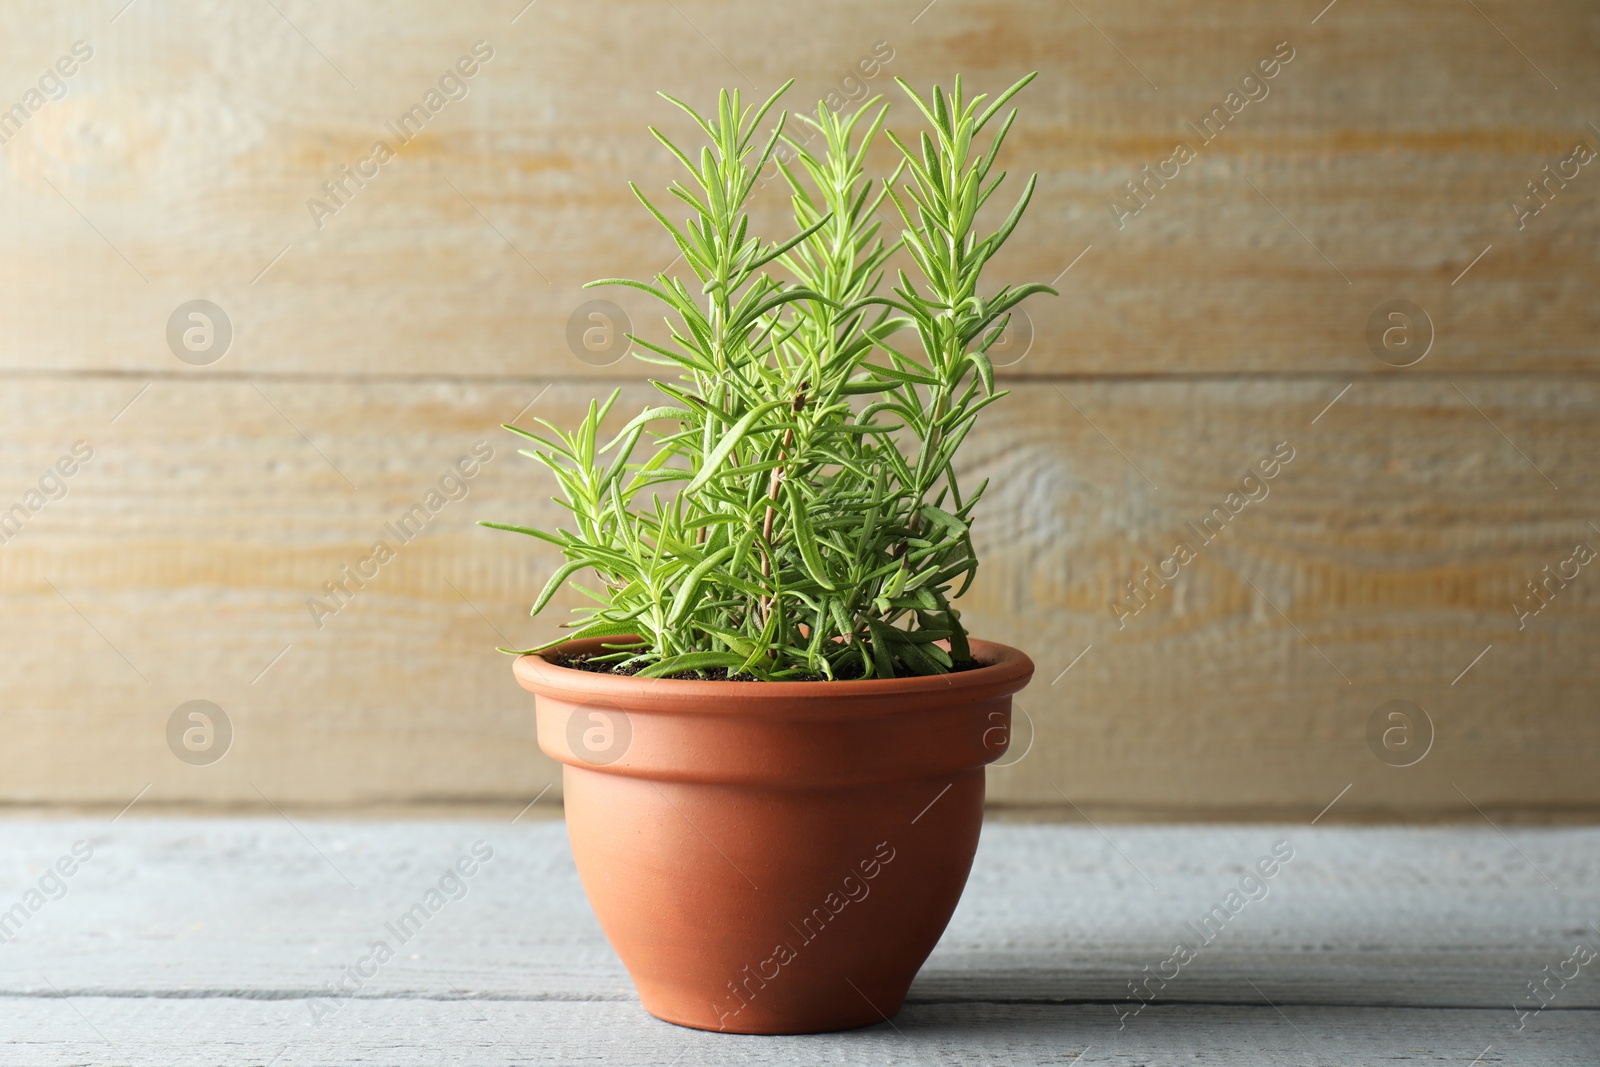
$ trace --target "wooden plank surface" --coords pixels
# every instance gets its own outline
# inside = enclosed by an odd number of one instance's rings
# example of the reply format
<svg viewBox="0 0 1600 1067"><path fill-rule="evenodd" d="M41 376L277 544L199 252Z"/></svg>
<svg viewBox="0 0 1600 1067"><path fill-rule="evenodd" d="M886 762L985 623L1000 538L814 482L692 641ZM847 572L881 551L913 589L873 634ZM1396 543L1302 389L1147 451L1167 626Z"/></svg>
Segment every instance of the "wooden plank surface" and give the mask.
<svg viewBox="0 0 1600 1067"><path fill-rule="evenodd" d="M723 84L764 91L795 75L792 108L832 91L888 91L895 75L923 85L959 72L990 91L1038 68L1012 141L1011 170L1042 175L1029 220L995 264L996 281L1058 278L1062 297L1030 303L1032 344L1000 370L1018 390L972 440L965 467L995 480L980 527L985 567L965 606L977 632L1026 647L1039 663L1013 760L991 774L991 799L1041 815L1111 817L1302 817L1351 786L1328 819L1593 818L1600 812L1596 595L1586 569L1520 628L1514 601L1581 541L1598 545L1595 343L1600 170L1586 163L1523 225L1511 205L1580 141L1597 145L1600 27L1582 0L1307 4L1010 0L866 6L830 0L794 10L693 0L582 5L569 0L245 5L26 0L0 44L1 111L81 39L94 52L0 149L0 513L27 499L76 440L96 453L1 549L0 804L119 807L148 784L152 804L524 804L558 779L532 742L531 707L491 645L532 643L550 631L524 611L553 561L535 547L470 527L476 517L552 518L547 487L492 428L556 383L537 408L561 422L615 383L643 397L632 361L597 367L569 350L565 330L592 277L665 268L673 250L625 189L664 189L673 167L643 126L691 132L656 89L706 102ZM482 440L497 456L347 608L315 627L306 604ZM1282 441L1297 457L1147 608L1120 620L1109 604ZM494 53L390 163L319 225L306 206L479 40ZM1119 219L1111 200L1169 153L1281 41L1294 58L1134 216ZM236 731L228 758L210 767L180 763L165 741L169 716L195 698L217 703ZM1410 299L1429 314L1434 346L1406 370L1379 363L1365 337L1375 307ZM222 306L235 336L220 363L189 367L168 349L168 316L197 297ZM1392 699L1422 708L1434 744L1414 767L1386 764L1367 739L1372 717ZM642 332L658 330L649 306L612 292ZM783 215L779 182L759 194L758 223Z"/></svg>
<svg viewBox="0 0 1600 1067"><path fill-rule="evenodd" d="M559 822L330 822L311 819L140 819L137 810L116 822L64 820L0 822L0 902L18 900L74 844L91 853L53 899L16 930L0 956L0 1015L8 1038L0 1063L269 1063L585 1062L664 1063L681 1054L691 1062L904 1063L949 1062L1172 1064L1199 1058L1238 1064L1590 1063L1600 1012L1600 987L1584 969L1523 1025L1512 1005L1528 998L1526 984L1600 937L1600 831L1578 830L1359 829L1285 825L1108 828L987 826L966 896L893 1026L828 1037L753 1040L691 1033L648 1018L587 908ZM1128 986L1171 954L1174 941L1273 849L1290 857L1252 902L1147 1006L1131 1016ZM348 997L327 1001L327 986L474 845L493 854L395 959Z"/></svg>
<svg viewBox="0 0 1600 1067"><path fill-rule="evenodd" d="M892 90L893 75L924 85L959 73L990 92L1037 68L1007 166L1043 175L1031 218L995 269L1006 277L1052 280L1092 244L1059 298L1033 308L1038 344L1016 372L1375 371L1362 331L1375 304L1399 296L1427 307L1444 339L1428 370L1592 369L1599 179L1586 167L1523 229L1509 203L1582 140L1595 147L1596 29L1584 0L1485 1L1480 12L1449 0L1343 5L1311 24L1317 6L1177 0L1139 5L1000 0L977 4L811 4L803 12L721 3L542 4L517 16L523 0L444 5L288 2L266 7L145 0L111 23L117 4L23 3L0 54L20 96L29 76L82 38L96 54L6 147L0 299L5 367L148 370L174 367L162 331L174 306L197 296L218 301L239 327L231 365L252 372L585 373L562 339L588 279L664 269L675 249L627 192L627 180L659 192L676 166L642 129L647 122L686 135L689 123L653 94L660 88L704 104L724 85L762 93L795 76L791 108L807 111L865 61L875 74L858 91ZM402 145L386 128L480 39L494 55L412 142ZM1209 144L1193 130L1280 41L1293 57ZM398 153L333 216L316 219L306 205L386 137ZM1112 199L1184 141L1198 156L1120 228ZM768 184L759 203L764 221L787 210L780 181ZM656 312L624 295L612 297L645 324ZM1458 284L1451 283L1491 243L1495 249Z"/></svg>
<svg viewBox="0 0 1600 1067"><path fill-rule="evenodd" d="M1315 813L1348 783L1356 785L1331 818L1540 811L1600 803L1589 764L1600 740L1590 698L1600 596L1585 570L1521 629L1511 600L1579 540L1600 543L1588 520L1597 474L1593 384L1466 379L1355 387L1313 425L1336 382L1022 384L970 441L967 480L993 479L978 528L984 565L966 608L974 632L1025 647L1038 663L1012 752L991 775L991 799L1016 805L1073 802L1104 812ZM526 618L527 604L557 561L534 540L474 527L476 518L559 523L547 483L495 425L525 410L571 424L591 393L584 383L154 382L41 380L3 393L6 484L34 479L78 439L95 454L0 551L1 633L13 666L0 680L12 732L0 755L0 782L13 802L122 804L148 783L155 802L370 804L420 800L527 801L560 777L533 744L532 705L493 646L533 644L556 620ZM195 767L175 759L165 731L175 708L194 698L216 702L234 725L233 748L220 763ZM1436 745L1415 767L1390 767L1368 745L1369 718L1392 698L1416 702L1432 721ZM1208 545L1191 530L1285 441L1294 455ZM1198 557L1141 609L1122 586L1168 556L1177 538L1193 542ZM393 527L465 458L476 468L410 544ZM397 553L340 608L323 586L370 555L377 539ZM648 394L628 391L619 421ZM1517 448L1563 486L1553 490Z"/></svg>
<svg viewBox="0 0 1600 1067"><path fill-rule="evenodd" d="M1365 1067L1521 1063L1552 1067L1588 1067L1593 1061L1594 1011L1552 1012L1536 1034L1473 1048L1467 1034L1500 1032L1503 1010L1420 1011L1408 1009L1243 1007L1175 1005L1151 1009L1139 1030L1121 1034L1100 1006L1045 1007L1025 1004L911 1005L887 1025L841 1034L776 1039L692 1032L650 1018L634 1006L591 1002L488 1003L423 1000L357 1002L324 1033L309 1033L301 1006L274 1000L133 1000L83 997L64 1004L54 1000L0 1000L0 1013L8 1022L8 1046L0 1051L0 1063L22 1067L75 1067L88 1061L106 1067L210 1067L214 1064L408 1067L458 1062L494 1067L534 1064L593 1064L646 1067L668 1064L902 1067L972 1063L1066 1067L1170 1067L1191 1062L1197 1048L1229 1067Z"/></svg>

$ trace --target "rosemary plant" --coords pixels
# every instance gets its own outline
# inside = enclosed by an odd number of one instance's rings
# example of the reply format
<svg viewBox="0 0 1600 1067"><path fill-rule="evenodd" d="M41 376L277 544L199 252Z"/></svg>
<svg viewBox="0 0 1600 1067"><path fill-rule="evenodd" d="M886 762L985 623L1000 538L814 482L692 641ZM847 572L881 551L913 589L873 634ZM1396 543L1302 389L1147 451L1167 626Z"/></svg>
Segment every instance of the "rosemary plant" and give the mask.
<svg viewBox="0 0 1600 1067"><path fill-rule="evenodd" d="M998 228L980 237L977 216L1006 176L992 167L1017 112L995 119L1032 74L989 103L935 87L927 100L899 82L929 128L909 144L884 126L888 106L875 97L847 116L820 104L805 142L785 136L786 112L763 135L762 124L787 85L759 106L742 107L739 92L722 92L712 118L663 93L693 119L708 141L694 157L651 129L689 173L668 190L692 212L681 229L638 189L632 191L675 241L693 279L661 274L649 282L610 278L591 285L631 285L666 305L669 341L659 344L631 335L644 361L677 369L676 381L651 381L663 402L643 409L606 442L600 433L621 392L595 403L571 433L538 419L543 431L508 428L533 443L523 452L554 472L573 522L556 531L483 523L548 541L565 557L532 606L537 615L564 584L592 598L559 640L614 636L601 660L644 676L707 675L765 680L942 674L971 660L966 633L953 601L966 591L977 570L970 522L985 485L962 492L952 461L980 411L1000 397L987 351L999 338L1016 303L1050 287L1036 283L980 294L980 272L1016 227L1034 190L1035 175ZM781 140L795 153L791 164L778 163L790 190L796 231L777 242L750 233L746 206ZM866 157L881 131L903 157L893 176L877 183L866 175ZM902 225L898 242L885 243L877 216L886 203ZM910 265L881 293L891 256L903 248ZM575 581L583 571L595 572L599 589Z"/></svg>

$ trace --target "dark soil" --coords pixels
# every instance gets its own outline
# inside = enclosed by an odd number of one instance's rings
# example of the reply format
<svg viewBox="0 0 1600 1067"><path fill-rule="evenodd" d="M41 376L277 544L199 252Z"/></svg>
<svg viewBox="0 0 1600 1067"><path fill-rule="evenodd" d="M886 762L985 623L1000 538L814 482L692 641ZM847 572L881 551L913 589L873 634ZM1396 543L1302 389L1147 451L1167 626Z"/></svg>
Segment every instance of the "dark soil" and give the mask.
<svg viewBox="0 0 1600 1067"><path fill-rule="evenodd" d="M594 673L628 676L634 675L644 668L638 665L621 667L609 663L597 661L591 654L571 655L562 654L553 658L557 666ZM726 668L710 668L701 672L689 671L664 677L697 680L738 681L756 681L754 677L744 674L730 676ZM852 661L841 665L841 673L832 680L841 681L860 679L860 664ZM980 668L984 665L974 660L953 663L951 674ZM789 680L824 682L830 680L821 675L808 675Z"/></svg>

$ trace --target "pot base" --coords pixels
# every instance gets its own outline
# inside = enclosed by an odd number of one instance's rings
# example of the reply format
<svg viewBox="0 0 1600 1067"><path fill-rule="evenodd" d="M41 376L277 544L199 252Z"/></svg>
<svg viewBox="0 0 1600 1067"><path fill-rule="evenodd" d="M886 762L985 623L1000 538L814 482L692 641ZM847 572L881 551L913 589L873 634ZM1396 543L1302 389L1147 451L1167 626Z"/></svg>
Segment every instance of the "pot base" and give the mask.
<svg viewBox="0 0 1600 1067"><path fill-rule="evenodd" d="M652 1000L643 996L641 989L641 1001L646 1011L661 1021L686 1028L721 1033L761 1036L789 1036L854 1030L880 1024L893 1018L903 1005L903 997L892 1005L884 1005L884 1015L865 1007L857 1019L841 1015L821 1017L811 1020L774 1020L772 1024L764 1026L753 1022L743 1025L734 1022L722 1027L709 1027L694 1019L676 1018L652 1005Z"/></svg>

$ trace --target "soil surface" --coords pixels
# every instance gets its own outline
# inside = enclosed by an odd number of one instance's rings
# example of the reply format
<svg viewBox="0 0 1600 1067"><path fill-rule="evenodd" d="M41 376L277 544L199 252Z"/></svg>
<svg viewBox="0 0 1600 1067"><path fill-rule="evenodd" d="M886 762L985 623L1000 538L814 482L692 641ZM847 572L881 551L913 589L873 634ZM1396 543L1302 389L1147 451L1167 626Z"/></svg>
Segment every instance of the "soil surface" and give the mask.
<svg viewBox="0 0 1600 1067"><path fill-rule="evenodd" d="M630 676L637 674L643 667L638 665L619 667L609 663L597 661L590 653L576 655L557 655L554 659L555 664L562 667L596 673ZM665 677L693 680L738 681L754 681L759 680L747 674L730 675L726 668L709 668L703 671L687 671ZM832 680L839 681L856 680L861 677L860 665L854 661L841 665L841 673ZM950 674L980 668L982 664L973 659L953 664ZM821 675L809 675L787 680L825 682L830 680Z"/></svg>

